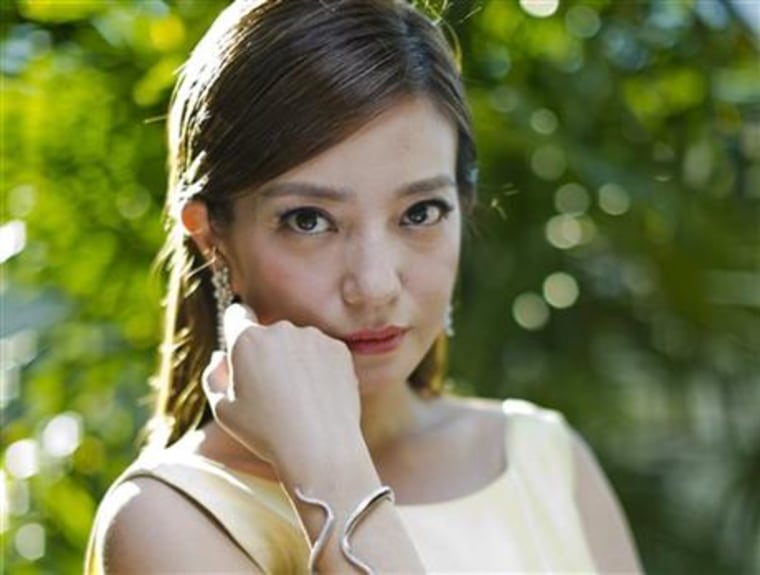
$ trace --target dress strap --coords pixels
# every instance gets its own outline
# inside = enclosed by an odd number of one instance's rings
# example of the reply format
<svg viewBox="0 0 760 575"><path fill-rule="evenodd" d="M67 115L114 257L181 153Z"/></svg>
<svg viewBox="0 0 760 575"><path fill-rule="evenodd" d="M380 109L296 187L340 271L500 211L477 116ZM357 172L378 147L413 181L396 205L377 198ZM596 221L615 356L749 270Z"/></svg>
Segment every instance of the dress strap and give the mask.
<svg viewBox="0 0 760 575"><path fill-rule="evenodd" d="M528 401L517 399L507 399L502 404L503 411L508 417L506 442L508 463L525 475L549 476L560 485L567 487L574 484L574 468L571 438L571 431L563 415L557 411L540 407Z"/></svg>

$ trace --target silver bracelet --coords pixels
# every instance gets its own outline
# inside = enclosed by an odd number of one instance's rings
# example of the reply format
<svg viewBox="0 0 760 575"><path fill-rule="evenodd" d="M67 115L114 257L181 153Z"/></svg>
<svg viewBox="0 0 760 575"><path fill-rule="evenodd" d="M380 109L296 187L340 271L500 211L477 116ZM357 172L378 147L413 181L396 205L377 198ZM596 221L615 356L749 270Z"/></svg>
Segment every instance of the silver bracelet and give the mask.
<svg viewBox="0 0 760 575"><path fill-rule="evenodd" d="M356 527L365 516L383 499L387 499L392 503L395 501L394 494L391 488L387 486L381 486L358 504L347 520L341 533L340 546L343 553L346 558L351 564L360 569L368 575L374 575L374 570L368 565L357 557L352 551L349 539Z"/></svg>
<svg viewBox="0 0 760 575"><path fill-rule="evenodd" d="M308 567L310 574L316 574L316 562L321 552L326 544L334 525L335 519L333 511L327 503L321 500L307 496L301 491L299 487L295 487L294 491L299 500L319 507L325 512L325 522L317 538L312 547L309 558Z"/></svg>

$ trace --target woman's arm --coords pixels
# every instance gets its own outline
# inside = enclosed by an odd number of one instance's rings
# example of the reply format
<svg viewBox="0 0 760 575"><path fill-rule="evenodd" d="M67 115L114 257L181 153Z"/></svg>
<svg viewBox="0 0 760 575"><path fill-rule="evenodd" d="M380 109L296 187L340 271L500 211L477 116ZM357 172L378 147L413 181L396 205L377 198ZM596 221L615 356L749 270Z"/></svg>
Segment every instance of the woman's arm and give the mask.
<svg viewBox="0 0 760 575"><path fill-rule="evenodd" d="M618 501L608 481L587 444L577 433L573 433L573 450L575 474L575 496L580 515L596 566L603 573L641 573L642 569L636 552L632 536Z"/></svg>
<svg viewBox="0 0 760 575"><path fill-rule="evenodd" d="M230 352L214 356L204 375L204 389L215 418L222 428L243 445L272 465L290 495L308 538L314 545L325 523L324 513L318 506L304 502L296 494L296 490L329 506L335 518L335 527L315 564L320 573L358 573L340 547L340 535L353 510L382 485L361 432L359 391L351 356L344 343L330 338L313 327L299 327L285 321L267 327L259 325L251 309L234 303L225 314L225 336ZM420 573L424 568L392 502L383 499L364 516L350 539L351 550L357 558L378 572Z"/></svg>

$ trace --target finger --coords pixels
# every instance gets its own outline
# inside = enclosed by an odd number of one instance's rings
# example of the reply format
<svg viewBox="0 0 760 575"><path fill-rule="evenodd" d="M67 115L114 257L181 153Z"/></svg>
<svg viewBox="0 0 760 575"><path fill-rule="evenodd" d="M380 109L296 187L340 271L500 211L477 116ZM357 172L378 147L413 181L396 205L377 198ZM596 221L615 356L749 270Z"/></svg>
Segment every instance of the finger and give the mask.
<svg viewBox="0 0 760 575"><path fill-rule="evenodd" d="M224 326L224 334L227 345L227 349L231 350L240 334L245 330L251 327L260 325L256 316L251 307L241 303L232 303L225 311L223 320Z"/></svg>
<svg viewBox="0 0 760 575"><path fill-rule="evenodd" d="M216 351L212 353L209 363L204 370L201 378L202 388L205 394L213 412L216 412L219 403L224 400L228 399L230 391L230 383L229 372L226 353L220 351Z"/></svg>

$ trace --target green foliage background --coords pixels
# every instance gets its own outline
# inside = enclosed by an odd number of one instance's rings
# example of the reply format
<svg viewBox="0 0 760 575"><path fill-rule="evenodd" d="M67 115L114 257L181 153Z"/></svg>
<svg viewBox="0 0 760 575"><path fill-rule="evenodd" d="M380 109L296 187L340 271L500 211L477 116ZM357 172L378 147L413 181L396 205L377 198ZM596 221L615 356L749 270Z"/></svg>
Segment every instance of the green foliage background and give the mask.
<svg viewBox="0 0 760 575"><path fill-rule="evenodd" d="M451 371L456 391L494 397L523 397L563 411L595 448L622 499L648 573L760 573L760 164L760 79L757 36L738 14L739 2L677 0L656 2L567 1L550 17L536 18L511 0L456 1L449 4L447 19L459 35L481 156L480 207L468 234L455 312L457 335L452 345ZM161 209L165 181L163 119L175 71L225 1L129 0L110 2L20 0L0 4L2 88L2 252L4 257L2 284L3 566L13 573L79 572L90 523L99 497L135 453L135 438L147 415L147 382L155 367L160 324L161 282L149 269L162 238ZM18 221L25 224L23 250L11 250L14 237L20 246ZM742 7L760 10L753 0Z"/></svg>

